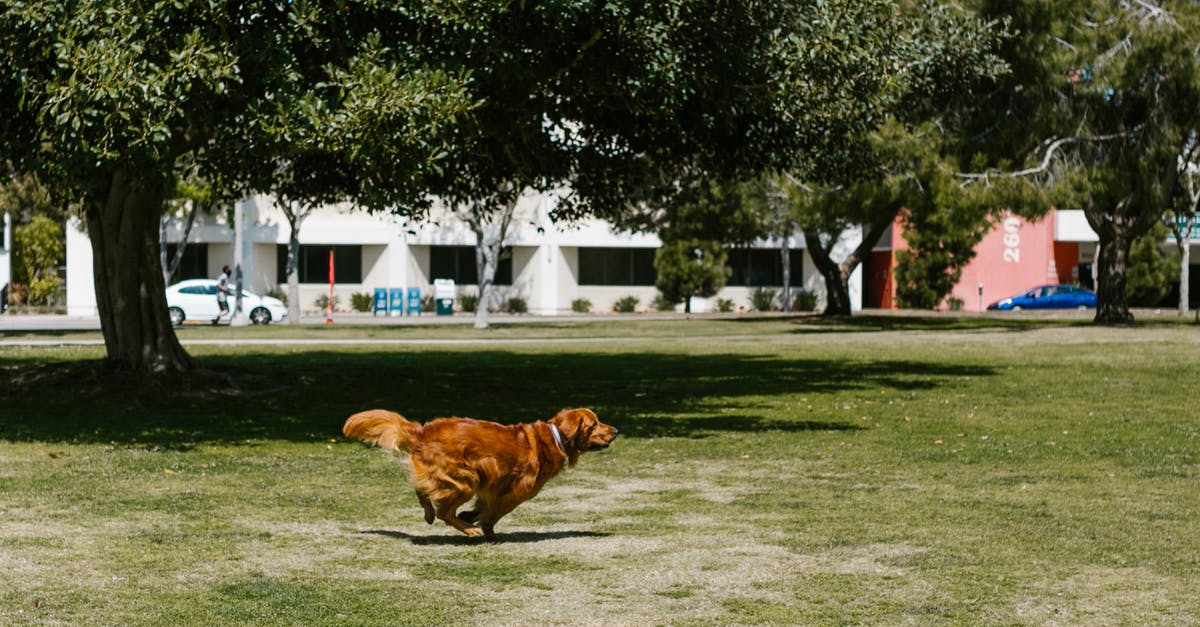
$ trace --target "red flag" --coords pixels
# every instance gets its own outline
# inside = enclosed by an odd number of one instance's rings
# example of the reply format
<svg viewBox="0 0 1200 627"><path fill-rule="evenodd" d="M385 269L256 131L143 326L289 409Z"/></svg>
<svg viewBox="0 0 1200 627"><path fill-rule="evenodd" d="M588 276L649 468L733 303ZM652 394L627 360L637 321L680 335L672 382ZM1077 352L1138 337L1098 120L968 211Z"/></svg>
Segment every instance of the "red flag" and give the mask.
<svg viewBox="0 0 1200 627"><path fill-rule="evenodd" d="M331 289L334 284L334 278L335 274L334 269L334 252L332 247L329 252L329 263L328 261L329 272L328 276Z"/></svg>

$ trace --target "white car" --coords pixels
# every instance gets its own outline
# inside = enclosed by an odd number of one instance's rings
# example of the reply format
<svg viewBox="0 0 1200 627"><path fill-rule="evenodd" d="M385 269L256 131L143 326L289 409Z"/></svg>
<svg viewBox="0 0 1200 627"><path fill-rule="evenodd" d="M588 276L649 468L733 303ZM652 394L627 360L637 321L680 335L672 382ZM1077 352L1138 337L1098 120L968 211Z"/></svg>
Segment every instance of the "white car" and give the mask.
<svg viewBox="0 0 1200 627"><path fill-rule="evenodd" d="M189 279L172 285L166 288L168 310L172 324L178 326L189 320L212 324L220 312L217 299L217 281L209 279ZM242 290L242 307L248 314L249 320L255 324L265 324L286 319L287 309L281 300L267 296L261 296ZM231 312L225 316L226 321L231 318L235 302L235 295L230 295L228 301Z"/></svg>

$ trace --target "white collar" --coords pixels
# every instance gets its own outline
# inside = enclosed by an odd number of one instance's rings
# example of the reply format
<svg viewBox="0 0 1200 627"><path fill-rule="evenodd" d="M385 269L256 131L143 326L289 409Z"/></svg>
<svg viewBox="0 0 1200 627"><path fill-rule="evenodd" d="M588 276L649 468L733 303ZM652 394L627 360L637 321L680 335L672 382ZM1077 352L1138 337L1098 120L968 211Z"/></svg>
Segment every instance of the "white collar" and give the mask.
<svg viewBox="0 0 1200 627"><path fill-rule="evenodd" d="M547 423L551 429L553 437L557 446L564 455L566 455L565 449L560 432L557 428L553 423Z"/></svg>

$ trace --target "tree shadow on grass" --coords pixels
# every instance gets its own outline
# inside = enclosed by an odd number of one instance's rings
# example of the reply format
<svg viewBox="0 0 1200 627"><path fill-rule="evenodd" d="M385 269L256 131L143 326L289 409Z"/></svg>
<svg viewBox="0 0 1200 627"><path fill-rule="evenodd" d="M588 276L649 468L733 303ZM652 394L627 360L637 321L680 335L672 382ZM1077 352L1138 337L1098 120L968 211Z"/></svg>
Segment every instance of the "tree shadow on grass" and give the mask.
<svg viewBox="0 0 1200 627"><path fill-rule="evenodd" d="M529 543L571 538L598 538L607 537L612 535L607 533L584 531L519 532L505 533L497 533L494 541L490 541L480 538L473 538L460 534L422 536L391 530L366 530L358 533L382 536L402 540L406 540L415 545L452 545L456 546L477 544L481 542L508 543Z"/></svg>
<svg viewBox="0 0 1200 627"><path fill-rule="evenodd" d="M695 355L679 353L519 352L501 350L307 351L292 353L242 353L198 357L205 370L187 377L150 382L102 369L99 362L38 363L0 356L0 440L103 443L185 450L203 442L230 444L263 439L321 443L340 436L340 427L348 415L370 408L389 408L421 423L438 416L459 415L511 424L546 419L564 407L590 406L629 437L703 437L722 432L773 430L848 430L858 428L838 419L823 421L821 414L790 415L778 409L778 397L828 394L859 390L903 392L951 387L961 378L997 375L990 367L900 360L855 361L738 354Z"/></svg>

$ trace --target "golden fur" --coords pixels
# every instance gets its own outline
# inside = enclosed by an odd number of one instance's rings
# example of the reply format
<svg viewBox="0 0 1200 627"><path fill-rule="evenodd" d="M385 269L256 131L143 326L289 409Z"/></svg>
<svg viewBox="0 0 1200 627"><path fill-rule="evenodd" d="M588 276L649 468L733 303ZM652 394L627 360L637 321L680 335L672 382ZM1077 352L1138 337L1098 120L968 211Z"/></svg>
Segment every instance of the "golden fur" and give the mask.
<svg viewBox="0 0 1200 627"><path fill-rule="evenodd" d="M494 524L518 505L536 495L545 483L568 466L573 466L582 452L606 448L616 436L618 429L600 422L595 413L588 409L563 409L548 421L510 425L459 417L436 419L424 425L409 421L397 413L378 408L350 416L342 429L346 436L383 449L408 454L411 480L424 511L426 522L432 524L435 517L469 536L494 537ZM476 509L459 513L458 508L475 497ZM562 446L556 441L551 424L559 431Z"/></svg>

